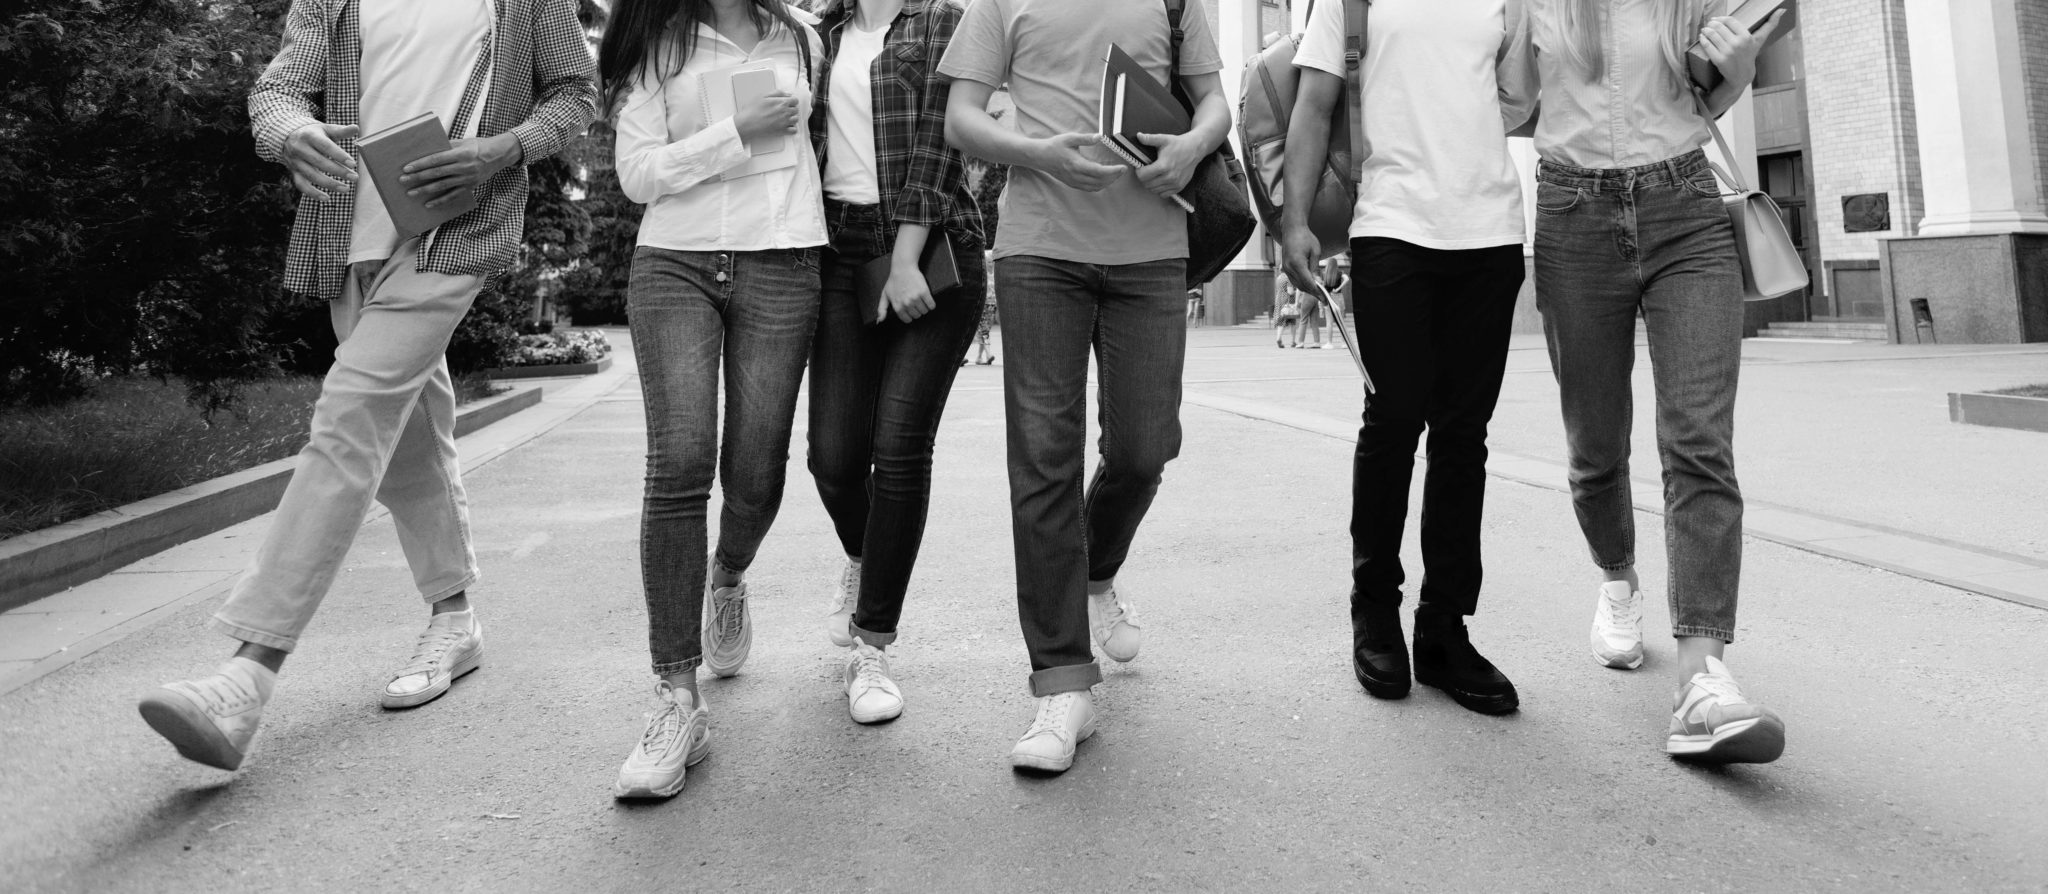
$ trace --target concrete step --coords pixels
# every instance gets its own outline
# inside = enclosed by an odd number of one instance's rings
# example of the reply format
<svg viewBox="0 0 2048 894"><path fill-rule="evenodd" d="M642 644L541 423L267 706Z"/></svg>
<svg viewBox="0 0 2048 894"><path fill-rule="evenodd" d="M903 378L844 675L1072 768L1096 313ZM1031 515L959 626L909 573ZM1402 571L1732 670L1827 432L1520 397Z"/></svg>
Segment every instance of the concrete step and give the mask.
<svg viewBox="0 0 2048 894"><path fill-rule="evenodd" d="M1889 341L1890 329L1885 323L1829 322L1775 322L1767 325L1757 336L1764 338L1819 338L1843 340L1876 341Z"/></svg>

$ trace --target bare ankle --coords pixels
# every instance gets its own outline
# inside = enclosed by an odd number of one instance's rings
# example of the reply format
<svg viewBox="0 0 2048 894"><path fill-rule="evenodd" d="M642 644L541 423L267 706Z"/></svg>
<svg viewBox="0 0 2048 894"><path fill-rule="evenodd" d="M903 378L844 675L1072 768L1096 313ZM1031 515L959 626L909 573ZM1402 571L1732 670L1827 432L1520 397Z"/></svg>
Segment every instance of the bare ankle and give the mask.
<svg viewBox="0 0 2048 894"><path fill-rule="evenodd" d="M279 649L254 643L244 642L232 657L247 659L254 662L273 672L278 672L288 653Z"/></svg>

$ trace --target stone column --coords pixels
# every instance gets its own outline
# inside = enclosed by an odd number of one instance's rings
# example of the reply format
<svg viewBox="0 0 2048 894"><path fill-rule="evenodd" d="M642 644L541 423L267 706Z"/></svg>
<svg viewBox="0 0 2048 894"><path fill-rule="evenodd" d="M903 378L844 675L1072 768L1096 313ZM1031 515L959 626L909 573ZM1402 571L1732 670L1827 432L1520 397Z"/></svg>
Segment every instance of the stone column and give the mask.
<svg viewBox="0 0 2048 894"><path fill-rule="evenodd" d="M2044 205L2032 125L2023 69L2025 55L2016 4L2039 0L1905 0L1905 4L1926 212L1918 232L1924 236L2026 233L2048 233L2048 210Z"/></svg>

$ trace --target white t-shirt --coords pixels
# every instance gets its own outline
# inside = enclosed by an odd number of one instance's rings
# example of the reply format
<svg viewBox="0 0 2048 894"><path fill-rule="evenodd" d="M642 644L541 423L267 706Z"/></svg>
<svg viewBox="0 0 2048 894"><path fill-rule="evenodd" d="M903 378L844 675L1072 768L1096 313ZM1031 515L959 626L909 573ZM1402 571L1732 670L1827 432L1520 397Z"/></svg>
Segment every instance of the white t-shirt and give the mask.
<svg viewBox="0 0 2048 894"><path fill-rule="evenodd" d="M1524 242L1521 184L1506 145L1496 77L1497 60L1505 35L1505 0L1376 0L1369 7L1366 51L1360 68L1365 152L1358 200L1349 232L1350 237L1390 237L1432 249L1461 250ZM1343 2L1317 3L1294 60L1296 65L1345 76Z"/></svg>
<svg viewBox="0 0 2048 894"><path fill-rule="evenodd" d="M876 156L872 85L872 64L883 48L889 25L873 31L863 31L850 20L843 28L838 53L834 61L830 79L827 157L823 178L824 195L847 204L867 205L880 203Z"/></svg>
<svg viewBox="0 0 2048 894"><path fill-rule="evenodd" d="M444 127L452 127L454 116L478 60L485 39L495 25L492 0L359 0L361 94L359 112L361 134L367 136L428 111L438 114ZM372 179L366 176L357 179L349 263L390 258L401 241ZM452 140L473 133L482 108L481 97L464 134L450 134Z"/></svg>

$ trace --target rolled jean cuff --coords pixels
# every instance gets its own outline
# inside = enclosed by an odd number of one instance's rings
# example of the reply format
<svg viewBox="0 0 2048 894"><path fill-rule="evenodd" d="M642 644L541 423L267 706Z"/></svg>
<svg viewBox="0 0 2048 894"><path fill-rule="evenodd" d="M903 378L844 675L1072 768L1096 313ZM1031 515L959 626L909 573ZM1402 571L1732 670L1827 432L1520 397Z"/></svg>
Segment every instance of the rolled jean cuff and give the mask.
<svg viewBox="0 0 2048 894"><path fill-rule="evenodd" d="M1697 626L1674 625L1673 637L1704 637L1717 639L1725 643L1734 643L1732 630L1721 628Z"/></svg>
<svg viewBox="0 0 2048 894"><path fill-rule="evenodd" d="M264 632L230 622L216 614L207 624L210 628L246 643L272 648L287 653L295 651L297 638Z"/></svg>
<svg viewBox="0 0 2048 894"><path fill-rule="evenodd" d="M851 636L868 645L878 648L886 647L896 641L898 635L897 632L879 632L869 631L849 622L848 627Z"/></svg>
<svg viewBox="0 0 2048 894"><path fill-rule="evenodd" d="M700 656L676 662L664 663L657 662L652 665L653 673L658 676L667 676L693 673L702 663L702 657Z"/></svg>
<svg viewBox="0 0 2048 894"><path fill-rule="evenodd" d="M1059 666L1033 672L1028 680L1033 697L1043 697L1066 692L1087 690L1103 680L1099 663L1091 661L1085 664Z"/></svg>
<svg viewBox="0 0 2048 894"><path fill-rule="evenodd" d="M446 586L434 591L423 593L424 601L430 604L436 603L464 592L473 586L479 581L481 576L479 571L472 567L454 584Z"/></svg>
<svg viewBox="0 0 2048 894"><path fill-rule="evenodd" d="M1622 561L1614 563L1608 563L1595 560L1596 567L1603 571L1620 571L1633 569L1636 563L1632 553Z"/></svg>

